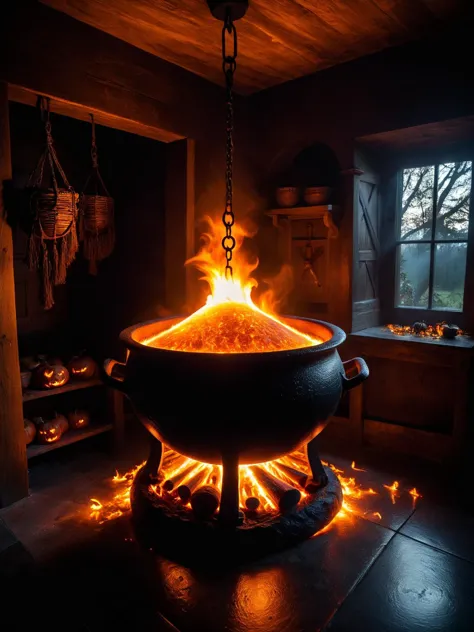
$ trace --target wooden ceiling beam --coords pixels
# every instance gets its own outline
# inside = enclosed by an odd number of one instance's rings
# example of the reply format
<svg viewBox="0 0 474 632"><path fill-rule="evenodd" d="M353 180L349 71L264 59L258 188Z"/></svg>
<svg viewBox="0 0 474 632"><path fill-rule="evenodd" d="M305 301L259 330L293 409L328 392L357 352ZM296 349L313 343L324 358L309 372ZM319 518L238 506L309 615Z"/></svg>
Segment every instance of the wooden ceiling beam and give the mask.
<svg viewBox="0 0 474 632"><path fill-rule="evenodd" d="M0 39L2 50L0 57L0 79L9 83L11 99L31 103L34 98L31 93L49 96L57 102L52 106L56 111L79 118L86 118L89 112L94 112L101 123L168 142L183 137L204 138L222 118L223 90L183 69L129 45L118 39L32 0L19 0L10 6L8 19L1 20Z"/></svg>

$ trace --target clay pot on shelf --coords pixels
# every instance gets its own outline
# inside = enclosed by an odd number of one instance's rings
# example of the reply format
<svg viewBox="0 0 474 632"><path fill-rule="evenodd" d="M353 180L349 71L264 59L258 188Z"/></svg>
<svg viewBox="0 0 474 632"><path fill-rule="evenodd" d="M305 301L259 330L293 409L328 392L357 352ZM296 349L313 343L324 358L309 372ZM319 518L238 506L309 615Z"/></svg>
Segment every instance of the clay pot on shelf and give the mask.
<svg viewBox="0 0 474 632"><path fill-rule="evenodd" d="M47 390L59 387L65 385L69 380L69 373L66 367L59 365L52 365L48 363L43 363L36 368L32 373L31 386L37 389L43 389Z"/></svg>
<svg viewBox="0 0 474 632"><path fill-rule="evenodd" d="M69 427L73 430L84 428L89 425L90 421L90 416L88 412L84 410L75 410L68 414Z"/></svg>
<svg viewBox="0 0 474 632"><path fill-rule="evenodd" d="M31 381L32 373L32 372L28 370L26 371L21 371L20 375L21 377L21 382L22 388L23 390L27 389Z"/></svg>
<svg viewBox="0 0 474 632"><path fill-rule="evenodd" d="M307 187L304 191L304 198L305 202L309 205L322 205L327 204L330 198L332 191L332 187L322 186L320 187Z"/></svg>
<svg viewBox="0 0 474 632"><path fill-rule="evenodd" d="M34 424L29 420L28 419L24 419L24 425L25 439L26 445L29 445L35 439L36 433L36 428Z"/></svg>
<svg viewBox="0 0 474 632"><path fill-rule="evenodd" d="M37 368L41 363L35 356L26 356L21 358L20 359L20 366L22 371L30 371L30 372Z"/></svg>
<svg viewBox="0 0 474 632"><path fill-rule="evenodd" d="M276 198L277 204L281 207L290 207L295 206L298 202L299 196L299 192L297 187L278 187L276 191Z"/></svg>
<svg viewBox="0 0 474 632"><path fill-rule="evenodd" d="M37 417L33 420L36 426L38 444L48 444L58 442L62 435L61 424L61 420L54 419L45 421L42 417Z"/></svg>
<svg viewBox="0 0 474 632"><path fill-rule="evenodd" d="M87 355L80 355L72 358L68 364L68 368L71 378L75 380L88 380L96 376L98 371L97 364L93 358Z"/></svg>

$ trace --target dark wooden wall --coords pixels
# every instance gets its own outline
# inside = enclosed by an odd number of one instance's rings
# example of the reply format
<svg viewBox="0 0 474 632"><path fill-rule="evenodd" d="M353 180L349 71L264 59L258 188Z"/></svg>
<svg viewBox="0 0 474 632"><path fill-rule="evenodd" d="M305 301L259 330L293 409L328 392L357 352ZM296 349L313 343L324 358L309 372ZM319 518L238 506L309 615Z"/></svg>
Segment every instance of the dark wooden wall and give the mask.
<svg viewBox="0 0 474 632"><path fill-rule="evenodd" d="M433 38L395 48L296 80L252 96L249 100L255 132L253 175L258 182L267 182L274 169L281 169L281 156L287 157L288 162L304 148L315 143L324 143L334 151L344 174L341 186L343 215L338 243L332 248L331 265L336 300L332 306L330 317L347 330L351 330L353 325L352 299L354 212L356 196L356 176L350 170L357 166L356 139L363 136L461 117L474 113L473 73L470 67L469 23L452 31L446 30L441 41ZM271 201L267 199L260 208L268 207Z"/></svg>
<svg viewBox="0 0 474 632"><path fill-rule="evenodd" d="M70 353L86 348L102 357L117 351L117 337L121 329L135 322L156 316L164 302L165 247L164 230L165 213L164 192L167 146L160 142L98 125L97 136L101 173L115 202L116 228L116 246L112 255L99 265L99 275L95 277L88 274L87 265L80 253L68 272L68 283L55 289L55 306L49 311L43 310L38 273L29 271L25 262L27 237L19 225L15 231L15 278L17 313L21 350L58 353ZM23 188L44 146L44 135L38 111L31 107L13 103L10 108L13 184L16 189ZM90 124L52 113L53 135L57 152L68 179L76 191L80 192L90 170Z"/></svg>
<svg viewBox="0 0 474 632"><path fill-rule="evenodd" d="M258 182L266 182L271 174L280 169L282 157L290 161L303 148L316 143L324 143L334 151L341 167L340 203L343 211L339 236L331 245L330 273L333 290L327 318L349 332L380 324L379 299L383 291L374 266L383 253L378 229L383 226L384 207L376 203L380 161L372 165L358 149L357 138L402 129L409 146L411 137L409 128L468 116L474 113L473 73L470 67L470 26L466 24L455 32L445 31L442 40L429 39L390 50L303 78L250 97L255 134L253 175ZM438 365L438 349L430 348L420 355L417 342L412 343L413 353L401 359L397 356L390 341L375 340L371 348L352 336L341 350L342 359L365 354L372 374L362 392L359 388L351 394L349 410L346 399L337 414L345 419L339 427L341 435L352 440L370 432L375 443L389 447L396 444L398 449L411 449L412 454L425 454L438 458L442 452L447 453L451 433L457 432L456 444L460 444L457 418L466 419L457 410L467 408L467 391L459 391L457 384L468 379L468 365L459 361L461 369ZM362 209L361 196L374 228L372 235ZM275 253L277 241L276 229L266 228L269 239L273 239ZM264 196L260 211L270 207L271 201ZM418 428L421 434L411 435L411 428ZM367 206L369 194L376 195ZM455 349L453 367L458 362ZM391 441L395 428L397 441ZM412 355L423 359L412 362ZM272 252L267 243L266 252Z"/></svg>

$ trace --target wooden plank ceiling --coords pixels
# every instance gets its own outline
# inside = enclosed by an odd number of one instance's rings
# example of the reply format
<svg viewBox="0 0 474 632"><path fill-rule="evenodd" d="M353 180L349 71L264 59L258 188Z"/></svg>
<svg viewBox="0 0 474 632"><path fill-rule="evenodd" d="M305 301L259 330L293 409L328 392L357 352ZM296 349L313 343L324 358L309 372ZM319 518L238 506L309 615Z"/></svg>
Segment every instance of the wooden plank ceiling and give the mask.
<svg viewBox="0 0 474 632"><path fill-rule="evenodd" d="M236 76L236 90L242 94L249 94L286 81L420 37L445 25L463 4L463 0L251 0L247 16L237 24L239 40L238 69ZM144 50L187 69L215 83L222 83L220 40L220 24L210 14L205 0L42 0L43 3Z"/></svg>

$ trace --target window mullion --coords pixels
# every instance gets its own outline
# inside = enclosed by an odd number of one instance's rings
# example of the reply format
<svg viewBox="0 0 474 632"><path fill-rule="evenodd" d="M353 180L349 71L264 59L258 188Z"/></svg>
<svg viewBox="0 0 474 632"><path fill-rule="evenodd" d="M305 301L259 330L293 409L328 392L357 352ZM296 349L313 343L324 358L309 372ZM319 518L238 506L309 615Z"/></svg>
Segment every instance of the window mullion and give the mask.
<svg viewBox="0 0 474 632"><path fill-rule="evenodd" d="M436 163L434 173L433 200L432 225L430 255L429 286L428 309L432 309L433 295L434 272L435 254L436 242L435 244L436 230L437 209L438 189L438 185L439 165Z"/></svg>

